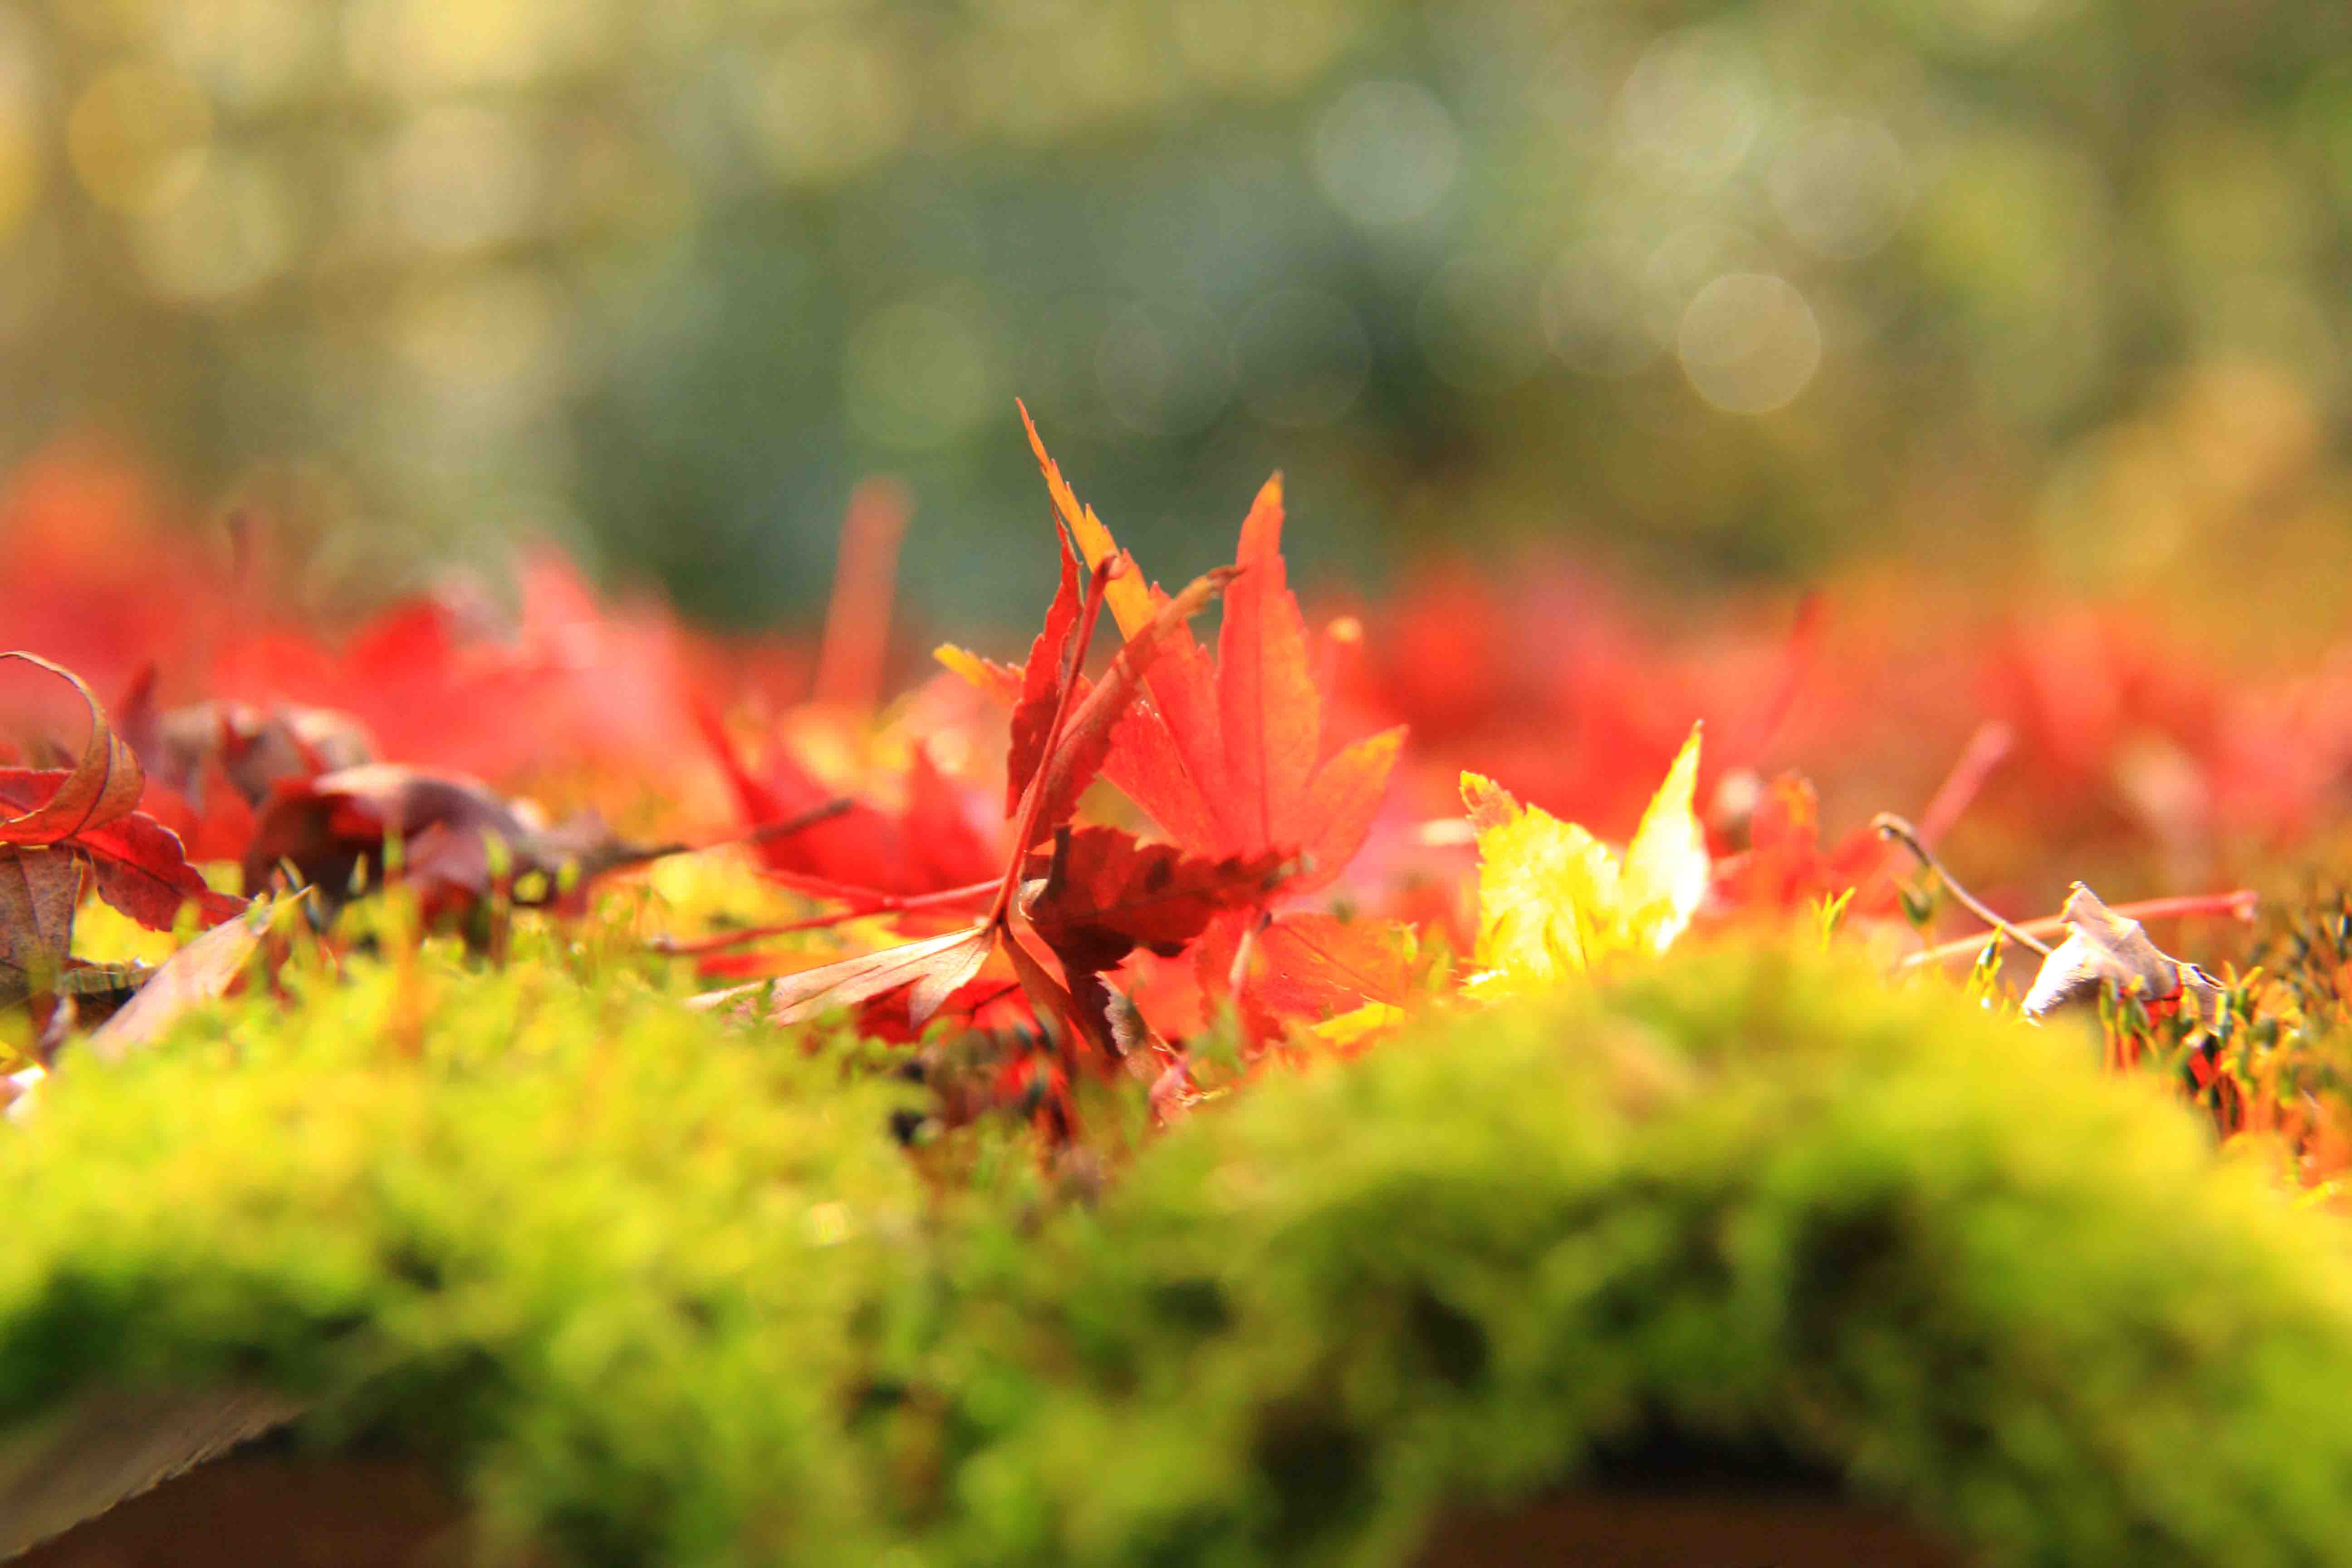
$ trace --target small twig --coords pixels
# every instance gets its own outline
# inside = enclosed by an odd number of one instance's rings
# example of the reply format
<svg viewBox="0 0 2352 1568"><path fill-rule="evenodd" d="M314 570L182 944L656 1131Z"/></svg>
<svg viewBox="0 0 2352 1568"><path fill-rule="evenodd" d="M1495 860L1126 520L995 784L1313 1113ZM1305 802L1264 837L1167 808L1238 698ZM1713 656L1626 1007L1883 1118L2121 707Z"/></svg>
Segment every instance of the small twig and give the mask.
<svg viewBox="0 0 2352 1568"><path fill-rule="evenodd" d="M853 810L856 803L852 797L843 796L831 799L788 817L758 826L734 838L720 840L719 844L740 844L754 845L793 836Z"/></svg>
<svg viewBox="0 0 2352 1568"><path fill-rule="evenodd" d="M2240 889L2222 893L2165 897L2112 906L2112 913L2139 921L2216 917L2252 921L2257 908L2257 894L2252 889ZM1945 962L1975 953L1984 946L1987 937L1979 934L1942 943L1905 956L1900 966L1907 968ZM2053 935L2065 929L2064 916L2052 915L2007 925L2011 932Z"/></svg>
<svg viewBox="0 0 2352 1568"><path fill-rule="evenodd" d="M658 934L647 942L652 951L669 956L701 956L772 937L829 928L874 915L911 912L963 905L995 893L998 884L994 878L988 881L922 894L903 895L877 894L857 900L845 909L789 922L742 928L698 939L679 940Z"/></svg>
<svg viewBox="0 0 2352 1568"><path fill-rule="evenodd" d="M1994 929L2046 957L2051 950L2048 944L2025 932L1975 898L1945 868L1908 821L1892 813L1880 813L1873 819L1872 827L1883 838L1899 842L1927 868L1933 871L1963 906Z"/></svg>

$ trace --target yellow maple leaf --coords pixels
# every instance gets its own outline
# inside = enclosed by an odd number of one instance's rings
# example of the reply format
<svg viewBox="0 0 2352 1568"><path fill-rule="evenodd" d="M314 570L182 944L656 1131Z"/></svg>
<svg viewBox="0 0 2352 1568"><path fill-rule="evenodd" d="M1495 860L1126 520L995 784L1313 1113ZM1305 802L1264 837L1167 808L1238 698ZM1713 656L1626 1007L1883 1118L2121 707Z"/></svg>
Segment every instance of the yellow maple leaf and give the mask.
<svg viewBox="0 0 2352 1568"><path fill-rule="evenodd" d="M1707 889L1710 869L1703 832L1693 809L1701 733L1695 725L1622 856L1580 826L1521 805L1491 779L1465 772L1461 787L1480 849L1480 921L1469 991L1482 998L1539 994L1624 953L1662 953L1687 927Z"/></svg>

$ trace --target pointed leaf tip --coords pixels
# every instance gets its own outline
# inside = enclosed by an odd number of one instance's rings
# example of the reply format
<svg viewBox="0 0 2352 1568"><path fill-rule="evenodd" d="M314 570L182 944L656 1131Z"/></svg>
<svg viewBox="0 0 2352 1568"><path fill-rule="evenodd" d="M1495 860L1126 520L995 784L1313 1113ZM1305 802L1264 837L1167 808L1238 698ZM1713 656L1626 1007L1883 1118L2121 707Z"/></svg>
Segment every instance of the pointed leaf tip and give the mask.
<svg viewBox="0 0 2352 1568"><path fill-rule="evenodd" d="M1032 451L1045 478L1054 507L1088 568L1099 567L1105 560L1118 560L1123 553L1105 525L1076 497L1046 449L1035 424L1025 406L1017 402ZM1155 610L1150 592L1130 563L1114 574L1105 598L1123 636L1132 637L1150 623Z"/></svg>
<svg viewBox="0 0 2352 1568"><path fill-rule="evenodd" d="M1662 952L1688 924L1705 896L1711 872L1703 829L1695 814L1696 787L1702 737L1701 726L1695 724L1626 849L1621 899L1644 944Z"/></svg>
<svg viewBox="0 0 2352 1568"><path fill-rule="evenodd" d="M1505 825L1517 816L1521 808L1515 797L1492 779L1474 772L1464 771L1460 778L1459 788L1464 805L1474 828L1481 835Z"/></svg>
<svg viewBox="0 0 2352 1568"><path fill-rule="evenodd" d="M1265 560L1279 570L1283 564L1280 555L1281 534L1285 518L1283 481L1278 470L1265 480L1244 518L1235 560L1244 565Z"/></svg>

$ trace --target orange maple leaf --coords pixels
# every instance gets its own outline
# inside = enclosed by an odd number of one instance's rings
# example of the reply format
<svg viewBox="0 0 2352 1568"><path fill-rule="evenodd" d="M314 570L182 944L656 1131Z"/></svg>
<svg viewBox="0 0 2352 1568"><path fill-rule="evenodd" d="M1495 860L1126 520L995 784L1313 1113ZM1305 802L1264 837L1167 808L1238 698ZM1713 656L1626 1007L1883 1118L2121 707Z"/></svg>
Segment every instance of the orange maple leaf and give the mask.
<svg viewBox="0 0 2352 1568"><path fill-rule="evenodd" d="M1363 738L1327 753L1322 731L1323 696L1314 679L1309 640L1281 554L1282 490L1278 474L1263 487L1244 522L1214 659L1181 625L1144 678L1150 701L1129 710L1114 731L1103 772L1187 851L1217 858L1278 852L1301 858L1300 873L1284 885L1289 892L1308 892L1333 880L1361 847L1402 745L1402 726ZM1024 406L1022 415L1057 512L1086 560L1097 563L1123 554L1107 528L1076 497L1045 451ZM1111 581L1105 601L1129 639L1144 633L1170 600L1129 570Z"/></svg>

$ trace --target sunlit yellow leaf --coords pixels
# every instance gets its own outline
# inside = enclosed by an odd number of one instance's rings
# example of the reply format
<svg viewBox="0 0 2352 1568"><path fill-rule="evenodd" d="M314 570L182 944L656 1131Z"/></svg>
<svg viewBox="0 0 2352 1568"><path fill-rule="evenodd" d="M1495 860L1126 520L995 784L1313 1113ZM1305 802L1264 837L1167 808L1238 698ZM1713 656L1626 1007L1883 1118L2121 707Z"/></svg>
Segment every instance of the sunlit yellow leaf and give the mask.
<svg viewBox="0 0 2352 1568"><path fill-rule="evenodd" d="M1618 893L1617 917L1630 943L1654 952L1663 952L1690 922L1707 889L1710 869L1704 833L1694 810L1701 732L1695 725L1643 818L1627 850Z"/></svg>
<svg viewBox="0 0 2352 1568"><path fill-rule="evenodd" d="M1369 1002L1360 1006L1322 1021L1311 1026L1310 1032L1323 1040L1342 1047L1351 1047L1402 1026L1408 1017L1402 1008L1382 1002Z"/></svg>
<svg viewBox="0 0 2352 1568"><path fill-rule="evenodd" d="M1579 825L1561 821L1538 808L1523 807L1492 781L1466 773L1461 786L1480 848L1480 921L1469 992L1486 998L1540 993L1627 952L1652 954L1664 951L1688 925L1706 890L1710 868L1694 805L1700 736L1696 727L1650 805L1623 858Z"/></svg>

